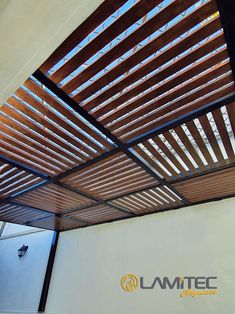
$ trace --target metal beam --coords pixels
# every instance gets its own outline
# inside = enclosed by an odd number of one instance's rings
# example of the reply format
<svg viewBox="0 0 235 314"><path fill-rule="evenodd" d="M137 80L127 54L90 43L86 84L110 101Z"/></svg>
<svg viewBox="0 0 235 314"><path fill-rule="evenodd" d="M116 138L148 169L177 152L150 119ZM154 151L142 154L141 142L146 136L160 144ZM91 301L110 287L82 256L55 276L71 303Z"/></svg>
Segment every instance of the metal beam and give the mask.
<svg viewBox="0 0 235 314"><path fill-rule="evenodd" d="M10 165L13 167L17 167L19 169L27 172L43 179L46 180L50 177L46 176L39 172L34 169L31 168L18 162L16 162L11 159L4 156L0 155L0 161L1 161Z"/></svg>
<svg viewBox="0 0 235 314"><path fill-rule="evenodd" d="M47 267L44 280L42 291L39 304L38 311L39 312L43 313L45 310L48 293L50 284L53 267L56 253L57 246L59 238L59 232L55 231L54 232L54 233L51 245L50 253L49 255Z"/></svg>
<svg viewBox="0 0 235 314"><path fill-rule="evenodd" d="M68 190L71 190L72 188L58 181L65 177L71 174L88 167L94 164L99 161L101 161L106 158L120 151L118 148L116 148L95 158L66 171L66 172L60 174L54 177L47 177L32 170L25 166L24 166L17 162L14 162L3 156L0 156L0 160L24 171L31 174L39 177L46 180L42 182L32 186L32 187L22 191L16 195L11 197L6 198L2 200L0 198L0 204L5 201L12 200L21 196L33 190L36 190L40 188L49 184L54 184L58 186L62 187ZM79 190L76 190L76 193L91 199L92 200L97 199L93 196Z"/></svg>
<svg viewBox="0 0 235 314"><path fill-rule="evenodd" d="M65 92L60 88L45 75L39 70L38 70L34 72L33 77L37 79L40 83L47 87L50 90L58 97L62 100L75 111L85 119L98 130L107 137L114 143L115 143L114 147L118 146L119 140L107 129L92 116L82 107Z"/></svg>
<svg viewBox="0 0 235 314"><path fill-rule="evenodd" d="M235 94L231 94L217 101L213 102L198 109L177 119L173 120L168 123L161 126L150 132L130 141L126 144L122 142L115 138L115 142L117 143L118 147L95 158L73 168L65 172L54 177L48 177L23 165L3 156L0 156L0 160L20 169L27 172L39 177L45 180L45 181L16 195L16 196L0 200L0 205L1 203L12 202L16 198L21 196L26 193L44 186L51 183L62 187L69 190L73 190L74 192L93 200L97 201L97 205L105 203L110 206L110 204L107 204L109 200L104 201L93 196L76 189L67 186L57 181L79 170L84 169L118 152L122 151L127 154L130 158L140 165L146 171L157 179L160 184L166 185L177 194L180 195L172 188L171 184L179 181L186 180L184 178L173 181L166 182L166 181L160 178L147 166L136 157L129 149L135 145L148 139L153 136L160 134L168 130L207 113L217 109L234 101L235 101ZM210 170L212 171L207 171L193 175L193 177L203 175L214 171L214 169ZM130 194L137 192L139 191L134 191ZM220 167L220 169L224 169L224 167ZM160 185L157 182L156 186ZM116 197L111 199L116 199ZM185 178L187 179L190 177Z"/></svg>
<svg viewBox="0 0 235 314"><path fill-rule="evenodd" d="M45 86L50 90L58 97L62 100L73 109L80 115L90 123L98 130L110 139L119 149L136 163L150 175L163 185L167 186L171 190L182 199L183 203L189 204L189 201L175 189L165 180L163 179L134 154L131 150L106 128L100 123L91 115L83 108L77 104L75 100L71 98L68 94L61 89L38 69L33 75L39 82Z"/></svg>
<svg viewBox="0 0 235 314"><path fill-rule="evenodd" d="M119 148L115 148L111 150L107 152L106 152L101 155L90 160L73 168L66 171L52 178L51 180L56 182L68 176L69 175L93 165L98 162L103 160L121 151L120 150Z"/></svg>
<svg viewBox="0 0 235 314"><path fill-rule="evenodd" d="M43 182L42 182L36 185L32 186L32 187L22 191L22 192L19 193L13 196L10 196L6 198L2 199L0 199L0 204L3 203L7 202L8 203L21 196L29 192L36 190L49 184L51 183L49 181L45 181Z"/></svg>
<svg viewBox="0 0 235 314"><path fill-rule="evenodd" d="M36 212L41 212L49 215L48 216L49 217L42 217L45 218L51 217L49 216L55 216L56 214L47 210L42 209L31 206L16 202L12 201L8 201L4 199L2 201L1 199L1 204L7 204L5 205L11 204L9 205L19 206L24 208L29 209Z"/></svg>
<svg viewBox="0 0 235 314"><path fill-rule="evenodd" d="M81 208L66 211L66 213L75 212L84 209L97 206L100 205L106 205L116 209L122 212L127 213L131 215L135 215L134 214L127 210L122 209L124 208L119 208L118 206L111 204L110 204L105 200L103 200L99 198L92 196L89 194L83 192L77 189L66 185L59 182L57 182L57 185L67 189L71 191L79 194L88 197L87 195L89 195L89 198L97 202L94 204L88 205ZM63 213L64 215L64 212Z"/></svg>
<svg viewBox="0 0 235 314"><path fill-rule="evenodd" d="M53 216L45 217L32 220L26 222L26 225L30 225L31 226L36 223L41 222L48 220L48 218L50 218L54 217L55 219L58 218L58 219L61 218L65 219L66 217L61 214L56 214ZM88 225L90 224L86 221L81 219L77 219L71 218L71 220L78 222L76 223L81 223L87 225ZM55 230L53 231L57 231L59 230ZM48 230L50 230L49 228Z"/></svg>
<svg viewBox="0 0 235 314"><path fill-rule="evenodd" d="M79 229L84 228L91 227L103 224L111 223L123 220L141 217L158 213L166 212L167 211L171 211L183 208L186 208L190 206L194 206L217 201L230 198L235 197L235 194L229 194L229 195L221 197L218 197L210 199L202 200L204 201L193 202L188 205L184 204L169 208L159 209L154 211L142 213L137 216L124 217L113 219L107 220L109 221L99 222L85 226L79 227ZM76 227L74 228L68 230L78 229Z"/></svg>
<svg viewBox="0 0 235 314"><path fill-rule="evenodd" d="M218 167L211 169L206 170L201 172L196 173L186 177L180 178L177 179L173 181L170 180L170 183L174 184L185 181L188 181L192 179L204 176L212 173L216 173L221 171L224 170L228 169L233 168L235 167L235 162L228 164Z"/></svg>
<svg viewBox="0 0 235 314"><path fill-rule="evenodd" d="M75 193L90 199L91 200L96 201L94 202L99 202L100 200L100 199L96 197L82 191L78 189L72 187L60 182L56 182L56 185L67 190Z"/></svg>
<svg viewBox="0 0 235 314"><path fill-rule="evenodd" d="M190 175L174 180L172 180L168 181L172 184L175 184L180 182L189 181L192 179L200 177L213 173L217 173L223 170L229 169L235 167L235 162L233 163L224 165L216 168L210 169ZM126 197L131 195L134 193L138 193L142 192L147 191L150 189L158 187L161 187L161 185L157 184L152 186L144 188L143 188L133 192L129 192L120 196L116 197L113 197L106 200L107 202L111 202L120 198Z"/></svg>
<svg viewBox="0 0 235 314"><path fill-rule="evenodd" d="M217 109L218 109L235 101L235 93L232 93L216 101L210 103L202 107L182 116L158 127L153 130L142 135L132 140L127 142L126 146L128 147L132 147L138 144L147 140L152 137L163 133L182 124L183 124L199 117Z"/></svg>
<svg viewBox="0 0 235 314"><path fill-rule="evenodd" d="M189 201L170 184L169 182L162 178L157 174L142 161L132 152L128 149L125 149L124 151L126 155L134 161L143 169L150 175L156 179L161 185L166 186L174 193L179 197L184 204L189 204Z"/></svg>
<svg viewBox="0 0 235 314"><path fill-rule="evenodd" d="M89 206L88 205L83 207L76 210L69 210L64 212L60 214L54 214L54 213L39 209L34 207L23 205L19 203L15 202L10 202L10 204L26 207L27 207L32 210L45 212L50 215L49 216L41 218L27 222L27 224L33 224L34 222L46 220L49 218L54 216L60 218L65 218L68 214L79 211L80 210L97 206L103 204L103 201L100 202ZM203 176L212 173L216 173L221 171L227 169L235 167L235 163L233 163L229 165L220 166L222 167L212 169L182 178L178 179L174 181L170 181L171 183L175 183L185 181L187 181L194 178ZM221 197L217 197L219 198L214 198L211 200L205 201L201 201L187 205L179 205L173 208L152 211L149 213L140 214L136 214L132 215L131 214L131 212L128 212L130 216L124 218L120 218L112 220L110 220L104 223L112 222L128 218L137 217L144 215L160 212L177 209L183 207L191 205L195 205L203 203L208 202L214 201L222 199ZM125 194L120 196L108 199L105 202L110 206L110 202L121 197L123 197L131 195L131 194L146 191L149 189L160 186L161 185L157 184L147 188L136 190L138 191L127 193ZM82 228L95 225L102 224L102 222L95 224L91 224L81 220L76 219L77 222L82 222L86 224ZM225 198L234 197L235 195L232 194L225 197L222 197Z"/></svg>
<svg viewBox="0 0 235 314"><path fill-rule="evenodd" d="M217 6L220 14L220 18L221 22L224 32L225 40L227 44L227 48L230 59L230 62L232 70L234 80L235 82L235 1L233 0L216 0Z"/></svg>
<svg viewBox="0 0 235 314"><path fill-rule="evenodd" d="M168 123L161 126L152 131L137 138L131 141L126 144L121 144L126 147L124 149L130 148L150 138L159 134L163 133L168 130L207 113L220 108L225 105L227 105L235 100L235 94L231 94L217 101L213 102L198 109L177 119L173 120ZM39 174L35 171L31 169L2 156L0 156L0 160L10 164L15 167L17 167L36 176L39 176L46 181L39 184L20 193L13 197L10 197L0 201L1 204L7 201L11 201L16 198L30 191L38 189L48 184L53 183L64 187L71 190L71 188L58 182L61 179L75 172L86 168L94 164L99 161L101 161L110 156L122 150L120 148L116 148L112 150L84 163L73 168L67 171L52 178L48 178L41 174ZM83 192L78 190L75 192L94 200L94 197ZM169 184L180 181L184 180L186 178L183 178L176 181L169 181ZM96 198L97 204L102 204L102 200ZM201 172L202 176L204 173L208 173L211 171ZM193 177L201 175L200 173L193 175ZM145 168L149 171L149 167ZM222 166L221 169L225 169ZM156 184L157 187L160 184Z"/></svg>
<svg viewBox="0 0 235 314"><path fill-rule="evenodd" d="M7 222L2 222L0 229L0 237L1 237L5 227L6 223Z"/></svg>
<svg viewBox="0 0 235 314"><path fill-rule="evenodd" d="M35 223L33 222L40 220L38 221L44 220L52 216L62 217L66 217L65 215L85 209L94 207L100 205L104 204L112 207L122 211L129 214L131 218L133 216L138 217L139 215L122 209L115 205L111 204L111 202L120 198L132 195L134 193L138 193L142 192L147 191L150 189L161 186L158 182L157 184L131 192L107 199L105 201L98 198L96 198L97 203L89 205L84 206L77 209L67 210L60 214L58 213L54 213L44 210L30 206L20 204L22 203L12 202L7 202L1 199L1 203L6 203L18 206L23 206L35 211L41 211L49 214L49 216L47 217L40 218L36 220L33 220L26 223ZM200 177L213 173L217 173L223 170L229 169L235 167L235 161L234 163L228 164L218 167L204 171L200 172L174 180L168 181L172 184L191 180L191 179ZM74 192L77 193L77 190L75 189L62 184L61 186L63 187L67 187ZM88 227L91 224L87 224ZM76 221L80 221L82 220L78 220Z"/></svg>
<svg viewBox="0 0 235 314"><path fill-rule="evenodd" d="M40 188L52 183L59 187L63 188L69 191L71 191L81 196L83 196L91 200L97 202L94 204L88 205L77 209L72 211L77 211L83 209L91 207L91 205L94 206L100 205L102 204L107 205L120 211L131 215L135 215L134 214L129 212L129 211L119 207L115 205L109 204L106 201L89 194L80 190L79 190L67 185L60 182L55 181L55 178L49 178L51 179L46 179L46 181L41 183L36 186L34 186L30 189L25 190L14 196L12 196L2 199L0 199L0 204L4 204L6 203L18 206L22 206L28 208L32 210L41 211L43 211L47 213L53 214L55 214L49 211L45 210L44 210L23 204L15 202L13 200L33 190L34 191ZM27 169L25 169L22 165L22 170L27 171ZM17 164L14 164L15 167L17 167Z"/></svg>

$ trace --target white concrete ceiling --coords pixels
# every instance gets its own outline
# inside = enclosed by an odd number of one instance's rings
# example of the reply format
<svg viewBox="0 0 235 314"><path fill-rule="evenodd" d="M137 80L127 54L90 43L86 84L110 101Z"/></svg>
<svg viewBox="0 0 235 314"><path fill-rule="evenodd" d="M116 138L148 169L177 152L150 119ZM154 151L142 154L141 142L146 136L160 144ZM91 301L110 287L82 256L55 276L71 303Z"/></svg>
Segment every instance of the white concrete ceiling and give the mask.
<svg viewBox="0 0 235 314"><path fill-rule="evenodd" d="M100 4L103 0L0 0L0 105L2 105L15 90L36 70L76 27L92 13Z"/></svg>

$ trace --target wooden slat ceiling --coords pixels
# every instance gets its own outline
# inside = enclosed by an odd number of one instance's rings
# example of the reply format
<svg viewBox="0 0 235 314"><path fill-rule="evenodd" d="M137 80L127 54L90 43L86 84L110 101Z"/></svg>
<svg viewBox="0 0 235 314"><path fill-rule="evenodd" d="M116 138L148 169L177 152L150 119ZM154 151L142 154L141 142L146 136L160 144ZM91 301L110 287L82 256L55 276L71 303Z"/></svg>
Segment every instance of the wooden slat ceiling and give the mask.
<svg viewBox="0 0 235 314"><path fill-rule="evenodd" d="M4 162L0 162L0 199L7 198L8 198L26 190L31 187L44 182L44 180L39 177L28 172L13 166L9 164Z"/></svg>
<svg viewBox="0 0 235 314"><path fill-rule="evenodd" d="M156 180L147 173L139 166L123 154L118 153L95 164L82 170L76 172L60 180L65 184L81 190L103 199L111 198L128 192L134 191L140 188L151 186L156 184Z"/></svg>
<svg viewBox="0 0 235 314"><path fill-rule="evenodd" d="M182 207L235 195L235 140L235 100L234 73L216 1L177 0L139 0L107 0L69 36L32 76L28 78L0 109L0 220L60 231L83 227Z"/></svg>

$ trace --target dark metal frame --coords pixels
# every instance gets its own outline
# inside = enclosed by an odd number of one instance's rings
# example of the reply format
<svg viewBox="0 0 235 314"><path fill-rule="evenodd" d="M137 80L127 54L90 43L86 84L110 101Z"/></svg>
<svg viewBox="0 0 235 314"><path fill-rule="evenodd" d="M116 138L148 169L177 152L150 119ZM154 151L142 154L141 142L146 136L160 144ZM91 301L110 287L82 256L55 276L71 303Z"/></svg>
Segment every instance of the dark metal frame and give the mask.
<svg viewBox="0 0 235 314"><path fill-rule="evenodd" d="M88 167L100 161L121 151L129 157L143 169L156 179L157 183L151 187L153 187L165 185L172 191L181 198L184 206L190 205L192 204L173 188L171 184L181 181L187 180L193 177L204 175L212 172L221 170L229 167L233 167L233 165L228 165L213 169L209 169L177 180L167 181L161 178L153 171L130 150L132 147L152 137L160 134L168 130L207 113L215 110L234 101L235 101L235 93L222 98L219 100L206 105L187 114L177 119L175 119L139 137L132 140L127 143L123 143L118 139L99 123L63 91L43 74L39 71L36 71L34 75L37 80L42 79L40 82L48 88L53 88L52 92L59 97L64 97L60 98L67 103L72 102L72 108L86 119L102 132L104 128L106 137L111 134L110 139L114 142L117 147L89 161L54 177L49 177L39 174L31 169L4 157L0 157L0 160L19 168L43 179L44 181L28 189L17 194L17 195L0 200L0 203L10 203L30 208L34 210L42 211L42 210L14 202L14 199L21 196L26 193L40 188L51 183L63 188L74 192L82 196L84 196L95 202L93 204L66 211L61 214L56 214L45 210L49 215L53 215L59 217L72 212L99 205L104 204L126 213L130 216L140 216L110 203L113 200L138 192L148 190L150 187L131 192L124 195L121 195L105 200L100 199L89 194L61 183L59 180L77 171ZM38 220L43 220L46 218L42 218Z"/></svg>
<svg viewBox="0 0 235 314"><path fill-rule="evenodd" d="M235 82L235 29L235 4L234 0L216 0L217 6L220 14L220 18L222 26L224 31L225 41L227 45L227 48L230 59L230 62L232 70L234 80Z"/></svg>
<svg viewBox="0 0 235 314"><path fill-rule="evenodd" d="M45 275L44 280L42 291L39 304L38 311L39 313L43 313L45 310L47 298L48 295L51 278L53 268L56 252L58 242L59 238L59 232L55 231L54 232L53 238L52 240L51 247L49 255L47 267Z"/></svg>
<svg viewBox="0 0 235 314"><path fill-rule="evenodd" d="M83 108L77 104L78 103L74 100L66 93L61 89L45 75L38 69L33 75L39 82L45 86L80 115L90 123L98 130L107 137L114 143L116 147L130 158L143 169L154 178L163 185L165 185L182 199L183 203L187 205L189 204L189 202L165 180L160 177L153 171L132 152L131 152L127 146L123 143L106 128L91 115Z"/></svg>
<svg viewBox="0 0 235 314"><path fill-rule="evenodd" d="M230 103L235 101L235 93L226 96L217 101L212 102L193 111L180 117L169 122L147 133L128 142L126 146L131 147L148 139L154 136L158 135L178 126L185 123L195 119L210 112L220 108Z"/></svg>
<svg viewBox="0 0 235 314"><path fill-rule="evenodd" d="M2 224L0 228L0 238L4 230L6 223L7 222L2 222Z"/></svg>
<svg viewBox="0 0 235 314"><path fill-rule="evenodd" d="M115 219L112 219L108 221L95 223L94 224L80 227L81 228L91 227L94 226L106 223L110 223L122 220L136 218L143 216L169 211L173 211L181 208L185 208L186 206L182 204L177 206L163 209L159 209L154 211L143 213L136 216L126 217L119 218ZM218 197L206 200L196 202L192 202L191 201L190 206L200 205L201 204L209 203L235 197L235 194L231 194L229 195L221 197ZM77 229L76 226L75 228L71 228L70 230ZM71 218L69 217L68 217L69 219Z"/></svg>

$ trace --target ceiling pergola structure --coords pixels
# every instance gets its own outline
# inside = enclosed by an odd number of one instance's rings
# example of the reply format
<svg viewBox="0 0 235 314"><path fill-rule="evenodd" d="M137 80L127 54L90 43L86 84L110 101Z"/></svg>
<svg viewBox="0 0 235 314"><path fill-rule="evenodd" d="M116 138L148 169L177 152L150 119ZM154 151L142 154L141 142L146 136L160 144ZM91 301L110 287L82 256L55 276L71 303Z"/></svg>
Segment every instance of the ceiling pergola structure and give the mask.
<svg viewBox="0 0 235 314"><path fill-rule="evenodd" d="M235 90L234 85L235 63L235 24L233 20L235 10L233 1L157 0L105 0L57 49L19 88L0 109L1 134L0 141L0 220L59 231L77 228L165 211L228 197L235 196Z"/></svg>

